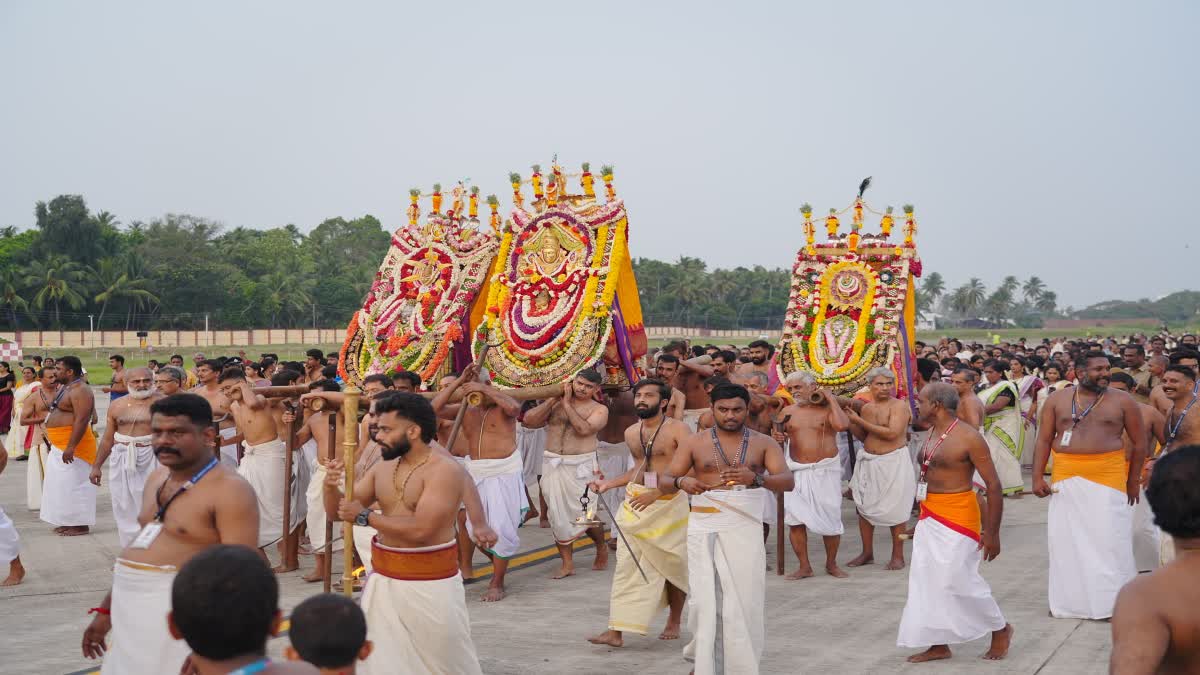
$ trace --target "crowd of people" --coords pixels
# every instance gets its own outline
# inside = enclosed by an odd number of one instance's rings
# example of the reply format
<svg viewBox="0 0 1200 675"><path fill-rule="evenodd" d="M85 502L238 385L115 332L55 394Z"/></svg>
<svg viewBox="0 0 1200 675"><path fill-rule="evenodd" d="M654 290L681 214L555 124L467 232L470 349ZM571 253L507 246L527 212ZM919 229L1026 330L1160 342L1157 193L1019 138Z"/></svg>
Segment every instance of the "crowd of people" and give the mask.
<svg viewBox="0 0 1200 675"><path fill-rule="evenodd" d="M102 673L176 672L185 661L194 672L312 672L300 664L271 664L265 658L265 640L279 627L278 589L265 552L277 546L275 573L297 570L304 551L314 558L307 582L331 576L334 550L347 545L367 575L359 606L328 595L314 596L293 611L289 656L323 669L364 672L480 672L462 586L477 548L493 563L484 601L503 601L508 562L520 549L520 526L535 519L552 532L560 557L554 579L575 575L574 542L585 536L595 542L594 570L615 561L607 626L589 641L620 648L628 634L646 635L664 608L668 617L659 639L680 639L685 608L691 638L682 650L696 673L757 672L764 645L766 542L771 526L785 527L799 566L788 579L814 576L807 535L821 536L826 574L842 579L874 561L873 528L887 528L892 544L885 570L909 568L908 600L899 621L898 646L922 649L910 662L949 658L951 645L991 636L985 659L1004 659L1014 635L978 566L999 555L1004 501L1031 494L1048 499L1048 607L1055 618L1113 619L1113 672L1146 672L1146 663L1194 671L1200 659L1178 629L1196 623L1192 608L1172 585L1189 572L1200 529L1195 483L1200 456L1200 428L1188 414L1198 395L1196 338L1134 335L1123 339L916 343L911 370L873 369L859 391L833 392L802 371L780 378L771 344L760 339L743 348L671 342L648 355L646 377L626 388L606 387L598 371L586 370L564 384L514 391L494 387L475 365L448 375L430 392L413 372L371 375L362 382L363 418L343 418L344 395L335 356L309 349L303 362L194 355L190 369L177 354L166 363L126 368L123 356L113 354L105 421L98 436L94 394L78 357L67 356L15 367L19 382L0 377L14 404L0 471L9 458L29 462L26 504L61 536L87 534L96 523L97 487L107 480L119 546L112 587L81 639L84 656L103 659ZM8 586L24 578L15 526L0 510L0 562L9 561ZM843 504L853 500L864 548L843 564L839 559ZM346 428L355 437L353 497L346 498ZM336 614L338 631L314 629ZM1169 609L1147 600L1174 594Z"/></svg>

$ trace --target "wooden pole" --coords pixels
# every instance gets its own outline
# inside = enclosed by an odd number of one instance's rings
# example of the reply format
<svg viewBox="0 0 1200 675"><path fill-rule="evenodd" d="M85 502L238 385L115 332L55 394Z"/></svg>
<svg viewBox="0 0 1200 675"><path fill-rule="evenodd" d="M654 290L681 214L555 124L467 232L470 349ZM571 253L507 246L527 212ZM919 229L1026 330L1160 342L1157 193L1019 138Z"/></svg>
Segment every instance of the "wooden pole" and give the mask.
<svg viewBox="0 0 1200 675"><path fill-rule="evenodd" d="M333 519L326 513L325 522L325 537L324 552L326 563L324 582L324 592L330 593L332 585ZM327 411L326 414L329 422L327 451L325 460L334 460L337 440L336 429L336 411Z"/></svg>
<svg viewBox="0 0 1200 675"><path fill-rule="evenodd" d="M776 532L777 546L776 558L777 566L777 576L784 575L785 555L785 539L784 532L787 527L784 522L785 518L784 507L784 497L783 493L776 493L777 503L777 534Z"/></svg>
<svg viewBox="0 0 1200 675"><path fill-rule="evenodd" d="M358 442L357 410L361 391L352 384L344 392L343 416L344 422L344 450L343 454L345 477L345 495L348 502L353 500L355 473L355 458ZM343 522L344 553L343 592L349 598L353 593L353 522Z"/></svg>
<svg viewBox="0 0 1200 675"><path fill-rule="evenodd" d="M291 549L290 537L291 533L291 525L290 521L292 510L291 497L293 458L293 453L295 445L295 419L286 425L285 452L284 493L283 513L282 517L283 525L282 530L284 558L281 562L281 567L285 570L290 561ZM289 404L284 408L289 411L293 408Z"/></svg>

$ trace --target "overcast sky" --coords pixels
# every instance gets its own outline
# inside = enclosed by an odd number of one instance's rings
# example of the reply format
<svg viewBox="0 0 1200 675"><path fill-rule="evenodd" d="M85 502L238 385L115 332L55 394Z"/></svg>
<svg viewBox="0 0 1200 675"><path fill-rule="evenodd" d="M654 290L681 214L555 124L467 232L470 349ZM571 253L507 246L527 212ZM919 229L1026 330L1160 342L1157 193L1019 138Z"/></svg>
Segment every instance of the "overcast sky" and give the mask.
<svg viewBox="0 0 1200 675"><path fill-rule="evenodd" d="M808 200L819 213L848 204L864 175L876 177L867 197L876 206L916 204L925 269L940 271L952 286L978 275L990 286L1007 274L1042 276L1066 306L1194 288L1200 143L1197 119L1197 2L533 2L0 2L0 6L0 225L32 226L34 202L73 192L126 223L177 212L209 217L231 227L294 224L306 231L327 217L375 214L391 229L402 221L408 188L467 177L508 204L507 172L547 163L555 152L570 170L582 161L615 164L617 192L627 201L633 255L672 260L689 254L716 266L788 266L803 240L798 206Z"/></svg>

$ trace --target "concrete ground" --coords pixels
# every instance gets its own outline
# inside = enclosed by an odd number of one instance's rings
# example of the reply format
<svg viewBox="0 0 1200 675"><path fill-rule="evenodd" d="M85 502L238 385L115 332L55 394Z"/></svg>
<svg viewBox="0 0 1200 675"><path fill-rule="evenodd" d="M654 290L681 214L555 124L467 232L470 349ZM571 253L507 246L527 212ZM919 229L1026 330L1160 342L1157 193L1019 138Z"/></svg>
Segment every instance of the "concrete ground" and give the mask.
<svg viewBox="0 0 1200 675"><path fill-rule="evenodd" d="M1006 500L1000 559L983 565L983 573L1016 633L1009 658L999 662L980 661L987 639L956 647L953 660L917 665L904 663L911 650L895 648L896 633L907 590L907 571L886 572L880 564L849 570L850 579L838 580L824 575L790 582L768 571L765 604L767 642L762 664L763 673L868 673L891 672L979 673L1105 673L1111 647L1108 623L1049 618L1046 602L1045 502L1029 496L1019 500ZM686 673L689 667L679 654L685 640L667 642L654 639L666 616L662 615L648 638L627 634L624 649L597 647L584 639L605 629L612 571L591 571L594 550L576 553L577 575L557 582L549 578L556 568L554 557L509 573L508 598L498 604L477 602L486 583L470 584L466 591L472 622L473 638L485 673L524 675L560 673ZM111 582L111 567L118 548L107 489L100 489L97 525L89 536L59 538L25 506L26 462L12 462L0 478L0 504L15 522L22 538L22 559L29 573L21 586L0 589L0 673L61 675L97 666L80 655L80 639L89 619L85 611L99 603ZM312 567L312 558L301 558L301 570L280 577L284 613L321 587L299 579ZM842 565L861 549L852 505L847 501L842 512L846 530L839 559ZM550 532L533 524L522 530L522 549L531 550L551 544ZM877 529L874 546L881 564L889 548L885 532ZM271 640L270 652L278 656L287 637ZM815 563L824 559L819 542L809 546ZM775 536L772 530L767 557L774 568ZM787 570L796 569L795 557L788 551Z"/></svg>

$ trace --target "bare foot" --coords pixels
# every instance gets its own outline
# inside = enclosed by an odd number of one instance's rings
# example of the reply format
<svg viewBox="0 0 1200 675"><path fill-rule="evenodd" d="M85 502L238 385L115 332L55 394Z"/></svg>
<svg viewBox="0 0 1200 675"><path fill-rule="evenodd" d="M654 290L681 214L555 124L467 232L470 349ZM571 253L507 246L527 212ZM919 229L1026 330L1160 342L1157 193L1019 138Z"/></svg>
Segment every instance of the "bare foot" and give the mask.
<svg viewBox="0 0 1200 675"><path fill-rule="evenodd" d="M677 623L674 624L668 623L658 637L661 640L677 640L680 636L680 625Z"/></svg>
<svg viewBox="0 0 1200 675"><path fill-rule="evenodd" d="M0 587L14 586L20 584L25 575L25 570L18 557L10 563L10 572L7 578L0 582Z"/></svg>
<svg viewBox="0 0 1200 675"><path fill-rule="evenodd" d="M588 641L593 644L599 644L608 645L614 647L623 647L623 638L621 632L613 630L608 630L599 635L589 638Z"/></svg>
<svg viewBox="0 0 1200 675"><path fill-rule="evenodd" d="M608 540L608 548L613 551L616 551L617 547L617 542L615 538Z"/></svg>
<svg viewBox="0 0 1200 675"><path fill-rule="evenodd" d="M60 536L77 536L84 535L89 533L89 526L70 526L68 527L64 527L55 533Z"/></svg>
<svg viewBox="0 0 1200 675"><path fill-rule="evenodd" d="M930 661L948 659L953 655L947 645L934 645L924 652L907 657L907 661L911 663L920 663Z"/></svg>
<svg viewBox="0 0 1200 675"><path fill-rule="evenodd" d="M986 660L1001 660L1006 656L1010 646L1012 637L1015 631L1011 624L1007 624L1004 628L999 631L992 632L992 639L990 649L980 657Z"/></svg>
<svg viewBox="0 0 1200 675"><path fill-rule="evenodd" d="M862 553L847 563L847 567L857 567L874 563L873 554Z"/></svg>
<svg viewBox="0 0 1200 675"><path fill-rule="evenodd" d="M574 567L568 567L564 566L551 578L556 580L564 578L569 576L573 576L575 573Z"/></svg>
<svg viewBox="0 0 1200 675"><path fill-rule="evenodd" d="M285 573L298 570L299 566L298 564L294 565L286 565L281 563L281 564L273 567L272 571L277 574Z"/></svg>
<svg viewBox="0 0 1200 675"><path fill-rule="evenodd" d="M784 579L791 580L795 580L812 577L815 574L810 566L798 568L795 572L786 575Z"/></svg>
<svg viewBox="0 0 1200 675"><path fill-rule="evenodd" d="M525 514L522 521L522 524L531 520L539 517L539 512L534 508L530 508Z"/></svg>
<svg viewBox="0 0 1200 675"><path fill-rule="evenodd" d="M597 548L597 553L592 569L598 571L607 569L609 555L607 547L602 546Z"/></svg>
<svg viewBox="0 0 1200 675"><path fill-rule="evenodd" d="M885 565L884 569L894 571L903 569L905 566L905 562L903 558L893 558Z"/></svg>
<svg viewBox="0 0 1200 675"><path fill-rule="evenodd" d="M66 528L62 526L58 526L58 527L53 528L52 532L56 534L61 534L64 529L66 529Z"/></svg>
<svg viewBox="0 0 1200 675"><path fill-rule="evenodd" d="M543 516L539 518L539 528L550 528L550 523L548 518L543 515Z"/></svg>
<svg viewBox="0 0 1200 675"><path fill-rule="evenodd" d="M825 569L828 574L836 578L848 578L848 574L839 568L835 563L831 565L827 565Z"/></svg>
<svg viewBox="0 0 1200 675"><path fill-rule="evenodd" d="M313 582L323 581L325 577L324 573L318 570L314 570L313 572L309 574L302 577L302 580L309 583L315 583Z"/></svg>
<svg viewBox="0 0 1200 675"><path fill-rule="evenodd" d="M489 586L487 590L480 598L480 602L498 602L506 597L505 589L502 587Z"/></svg>

